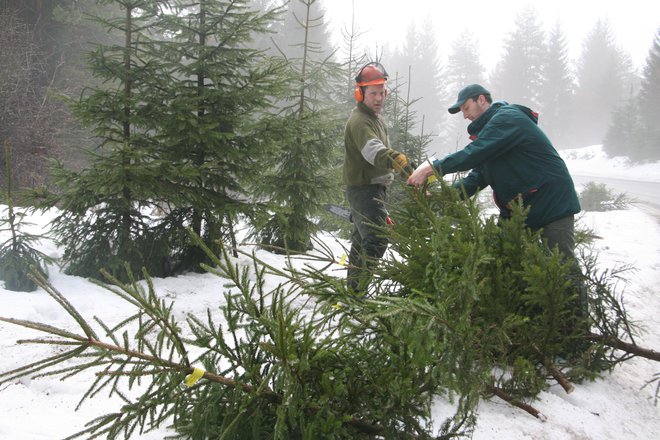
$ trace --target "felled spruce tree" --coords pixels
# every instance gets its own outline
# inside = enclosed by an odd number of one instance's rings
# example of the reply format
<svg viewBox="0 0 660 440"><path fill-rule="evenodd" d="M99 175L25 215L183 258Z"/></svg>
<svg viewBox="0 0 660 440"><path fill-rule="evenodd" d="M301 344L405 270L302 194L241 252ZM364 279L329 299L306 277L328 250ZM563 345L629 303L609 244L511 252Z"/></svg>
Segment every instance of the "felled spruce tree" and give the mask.
<svg viewBox="0 0 660 440"><path fill-rule="evenodd" d="M24 220L26 213L22 210L16 210L13 199L13 189L9 143L5 142L4 150L7 182L6 191L2 200L6 203L6 207L0 214L0 233L9 235L7 239L0 242L0 280L4 280L6 289L16 291L33 291L38 287L29 275L32 270L40 273L42 277L47 278L47 264L54 264L54 259L40 251L33 246L40 240L46 238L44 235L27 233L22 229L32 225Z"/></svg>
<svg viewBox="0 0 660 440"><path fill-rule="evenodd" d="M204 314L189 315L185 327L172 312L175 306L160 299L146 273L146 281L123 283L110 276L109 290L135 306L135 314L112 324L97 318L93 324L70 305L66 298L41 278L40 283L78 324L79 332L8 318L0 320L45 332L49 338L28 341L62 346L56 355L0 375L0 384L22 376L59 375L66 379L90 369L98 375L83 398L96 398L101 390L110 389L125 401L117 411L95 419L77 436L120 438L167 423L184 438L274 439L359 438L454 438L468 435L476 424L479 400L496 395L540 418L530 401L553 380L570 390L573 382L598 376L634 353L660 361L660 354L633 344L633 326L616 297L609 274L598 274L593 259L582 261L590 308L588 317L574 313L579 294L573 266L542 246L538 236L523 228L524 211L516 209L511 220L500 225L482 214L472 200L461 201L455 191L445 188L426 193L410 190L411 200L391 210L396 226L382 231L390 236L394 253L374 272L374 281L366 297L356 297L336 275L336 256L320 242L303 263L277 268L252 258L252 264L241 268L227 250L217 256L207 252L214 265L206 269L219 276L218 288L224 295L223 305ZM431 424L431 405L440 397L455 404L439 427ZM279 277L277 286L267 289L269 276Z"/></svg>
<svg viewBox="0 0 660 440"><path fill-rule="evenodd" d="M219 290L225 285L223 306L204 315L188 316L187 329L172 314L173 305L160 299L149 281L123 283L114 278L108 289L135 306L137 311L114 325L97 318L94 324L80 314L55 288L40 280L47 292L67 311L80 327L77 333L48 325L6 318L0 320L44 332L49 338L29 341L64 346L57 355L0 375L0 384L22 376L59 375L69 379L89 369L98 375L82 399L98 398L100 391L110 389L125 401L117 411L97 418L74 437L124 438L169 422L183 438L264 439L370 438L374 433L389 438L431 438L429 418L431 400L440 385L438 371L433 365L434 344L424 350L407 350L416 334L400 334L395 321L380 315L378 303L366 307L342 288L340 282L315 271L313 284L305 274L258 264L240 269L226 252L208 269L220 275ZM271 273L289 280L271 291L265 290L265 277ZM463 416L444 428L447 432L460 433L471 419ZM125 390L141 383L140 392ZM328 254L316 262L333 257ZM193 376L199 372L199 382Z"/></svg>
<svg viewBox="0 0 660 440"><path fill-rule="evenodd" d="M474 201L459 201L459 191L445 188L431 191L426 195L416 194L415 201L391 210L396 223L392 231L394 258L386 261L378 274L382 278L376 290L391 311L424 313L422 321L445 324L437 327L437 337L448 344L442 354L451 359L447 367L462 357L470 358L469 368L477 373L470 380L479 380L483 395L495 394L508 399L532 398L549 386L548 380L557 381L570 393L574 382L595 378L629 357L614 348L634 353L638 347L623 348L612 341L633 341L635 329L612 285L626 268L621 268L600 272L594 256L584 252L578 253L581 270L556 252L550 252L541 242L540 234L532 232L524 226L526 212L517 205L510 220L499 223L496 218L483 216ZM658 361L657 353L641 351ZM583 305L586 299L589 311L586 315Z"/></svg>

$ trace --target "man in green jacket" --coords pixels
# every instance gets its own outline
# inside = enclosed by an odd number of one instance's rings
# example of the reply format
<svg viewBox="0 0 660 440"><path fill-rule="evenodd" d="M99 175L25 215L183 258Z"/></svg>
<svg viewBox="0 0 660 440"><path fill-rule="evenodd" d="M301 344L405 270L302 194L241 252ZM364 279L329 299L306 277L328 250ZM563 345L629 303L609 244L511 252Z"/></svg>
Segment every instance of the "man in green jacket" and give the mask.
<svg viewBox="0 0 660 440"><path fill-rule="evenodd" d="M455 187L464 188L468 196L488 186L492 188L495 201L500 210L501 217L506 218L510 215L512 202L520 201L530 209L526 222L531 229L542 229L542 235L552 250L555 246L565 255L573 258L575 245L574 230L574 217L581 209L572 179L565 164L547 137L537 125L537 115L526 107L499 102L493 103L490 93L482 85L472 84L462 89L455 104L447 110L452 114L462 111L464 118L471 120L467 130L473 141L461 150L432 163L421 164L407 180L410 185L421 186L436 170L440 175L471 170L466 177L456 182Z"/></svg>
<svg viewBox="0 0 660 440"><path fill-rule="evenodd" d="M386 127L381 115L387 95L387 73L381 63L369 63L361 68L355 79L356 87L354 94L357 104L346 124L344 141L345 151L345 159L343 169L343 182L346 186L346 196L352 212L353 225L347 275L347 286L358 292L365 292L371 278L371 269L385 253L388 243L383 231L387 223L388 215L385 205L388 188L393 180L395 171L412 170L405 155L391 148Z"/></svg>

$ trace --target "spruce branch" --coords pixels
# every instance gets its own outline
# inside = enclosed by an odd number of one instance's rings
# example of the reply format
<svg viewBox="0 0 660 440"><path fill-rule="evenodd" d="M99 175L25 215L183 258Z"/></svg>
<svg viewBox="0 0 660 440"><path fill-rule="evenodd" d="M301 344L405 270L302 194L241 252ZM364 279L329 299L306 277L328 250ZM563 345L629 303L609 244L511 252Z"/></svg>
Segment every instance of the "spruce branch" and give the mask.
<svg viewBox="0 0 660 440"><path fill-rule="evenodd" d="M571 382L568 379L554 364L548 357L544 355L538 347L534 343L532 346L534 350L537 354L541 360L543 365L550 374L559 384L564 390L568 394L572 393L575 388Z"/></svg>
<svg viewBox="0 0 660 440"><path fill-rule="evenodd" d="M243 401L261 405L260 400L281 409L294 404L311 419L328 412L324 405L302 398L308 387L305 366L313 357L324 353L338 342L331 336L336 330L327 324L334 316L312 319L303 324L297 311L292 313L288 297L293 292L286 292L280 286L271 292L263 291L264 279L257 276L259 286L253 287L244 272L237 269L228 253L224 253L219 268L234 275L233 285L239 289L238 295L227 295L227 306L225 310L236 354L261 346L262 355L273 358L264 375L243 382L239 376L232 378L209 371L204 372L200 381L187 390L180 390L183 375L192 373L194 369L183 360L173 358L186 350L166 351L166 357L160 356L164 344L146 339L150 338L172 340L172 333L180 331L175 321L166 320L172 308L158 299L151 284L147 282L149 293L137 288L135 283L126 284L114 279L115 284L108 289L130 303L140 307L140 313L112 328L95 317L111 341L100 340L88 323L59 291L42 280L45 290L61 305L80 327L81 334L47 325L9 318L0 318L4 321L56 336L59 339L30 339L22 342L71 346L75 347L66 353L8 372L12 378L24 375L28 370L30 374L72 376L86 370L97 369L95 380L78 404L95 397L102 389L107 388L124 402L120 411L100 417L90 422L84 430L70 438L85 436L89 438L127 436L151 426L156 426L171 415L175 415L178 407L213 384L238 391L246 396ZM382 426L369 417L335 415L344 425L359 432L384 434L399 431L398 427ZM144 377L151 377L152 381L136 401L132 401L119 387L119 378L126 378L129 382ZM268 337L273 345L269 349L264 342L252 347L236 337L238 329L249 330ZM255 353L248 360L240 353L233 358L241 363L227 370L235 373L242 368L249 372L256 372L250 364ZM140 324L134 335L141 349L132 348L127 332L117 335L130 323ZM291 396L273 391L273 384L294 390L302 401L291 401ZM189 317L189 322L197 324L192 333L208 339L208 333L200 326L202 322ZM87 360L83 363L56 369L52 368L76 357ZM332 329L320 342L315 341L316 332L325 332ZM401 431L400 438L424 438ZM179 344L197 342L178 337ZM266 306L263 295L271 297L270 305ZM244 414L236 416L235 423L243 420ZM209 328L215 328L209 312ZM161 329L156 333L144 329L155 329L154 325ZM299 337L306 341L301 347L298 342ZM264 327L254 327L253 319ZM307 354L296 349L314 350ZM251 299L253 294L259 296L258 300ZM216 353L224 355L224 350L220 349Z"/></svg>
<svg viewBox="0 0 660 440"><path fill-rule="evenodd" d="M635 343L627 342L608 335L603 335L591 333L588 337L590 340L601 343L616 349L621 350L628 354L630 354L659 362L660 362L660 352L652 349L641 347Z"/></svg>
<svg viewBox="0 0 660 440"><path fill-rule="evenodd" d="M173 347L181 357L182 360L189 368L190 364L187 351L183 342L180 336L180 331L174 319L171 315L172 303L168 305L156 296L152 280L148 273L143 268L143 276L147 286L146 293L130 273L129 265L126 265L126 269L129 275L130 284L122 283L119 279L108 272L102 270L102 272L107 279L122 292L127 294L132 303L141 311L146 313L153 321L153 325L159 327L162 331L158 339L161 341L166 340L173 343ZM140 334L135 335L138 340L147 342L146 339ZM152 330L146 326L142 331L146 333Z"/></svg>
<svg viewBox="0 0 660 440"><path fill-rule="evenodd" d="M98 339L98 337L86 321L78 312L72 304L38 271L33 271L31 276L36 283L50 296L73 318L83 331L88 339Z"/></svg>
<svg viewBox="0 0 660 440"><path fill-rule="evenodd" d="M500 388L493 385L486 385L486 391L500 398L513 406L517 407L523 410L536 418L540 419L542 421L547 421L547 417L545 416L539 411L532 406L528 404L515 399L510 395Z"/></svg>

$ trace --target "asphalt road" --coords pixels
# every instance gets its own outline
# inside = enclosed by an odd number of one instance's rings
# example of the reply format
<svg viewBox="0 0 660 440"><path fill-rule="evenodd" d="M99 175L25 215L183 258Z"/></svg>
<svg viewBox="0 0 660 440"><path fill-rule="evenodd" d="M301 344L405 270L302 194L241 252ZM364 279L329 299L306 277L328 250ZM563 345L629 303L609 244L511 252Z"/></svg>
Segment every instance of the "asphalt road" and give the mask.
<svg viewBox="0 0 660 440"><path fill-rule="evenodd" d="M656 217L660 223L660 182L655 182L628 180L609 178L572 175L572 177L576 186L592 182L603 184L609 189L616 194L625 193L634 203L639 208Z"/></svg>

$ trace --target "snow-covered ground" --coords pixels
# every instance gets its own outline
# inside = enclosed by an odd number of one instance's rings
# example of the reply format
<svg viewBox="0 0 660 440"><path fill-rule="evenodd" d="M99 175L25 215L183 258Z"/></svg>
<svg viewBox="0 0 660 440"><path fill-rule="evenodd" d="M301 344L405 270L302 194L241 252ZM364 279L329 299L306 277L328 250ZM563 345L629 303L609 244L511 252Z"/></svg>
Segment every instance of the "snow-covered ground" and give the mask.
<svg viewBox="0 0 660 440"><path fill-rule="evenodd" d="M480 405L478 425L473 438L477 440L495 439L520 440L654 439L660 436L660 407L654 404L654 386L644 386L660 369L660 364L642 359L632 359L602 379L578 385L569 396L558 386L542 393L533 405L547 417L545 423L495 398ZM633 205L627 210L583 214L579 220L603 238L596 242L601 267L633 265L637 271L629 275L629 284L624 288L625 300L630 316L647 330L638 340L639 345L660 350L660 223ZM76 410L76 405L89 385L89 376L82 375L80 379L63 381L51 377L19 380L0 387L0 440L48 440L62 438L79 430L94 417L117 409L119 400L101 395ZM130 313L128 306L114 295L82 278L65 275L54 266L50 272L51 283L88 319L97 316L111 324ZM201 312L216 307L221 296L221 282L216 276L208 274L189 274L183 276L154 280L158 293L176 302L175 313L182 317L189 312ZM660 163L628 167L623 159L606 159L598 146L561 152L572 172L587 176L632 177L637 180L660 181ZM50 297L40 290L31 293L7 291L0 286L0 316L48 323L59 327L74 328L69 317ZM34 337L35 333L16 326L0 322L0 371L10 370L32 361L48 351L50 347L15 344L18 339ZM437 426L450 413L441 402L433 409ZM49 220L49 216L32 217L34 231L41 232ZM135 438L150 440L162 439L168 431L161 429ZM41 249L51 256L59 256L62 250L45 241ZM343 250L330 235L324 237L339 258ZM281 257L260 251L260 258L281 265Z"/></svg>
<svg viewBox="0 0 660 440"><path fill-rule="evenodd" d="M617 179L631 179L639 181L660 182L660 166L656 163L650 163L639 165L632 165L627 157L620 157L608 158L603 151L601 145L595 145L578 149L560 151L560 155L564 158L571 173L577 175L588 177L605 177Z"/></svg>

